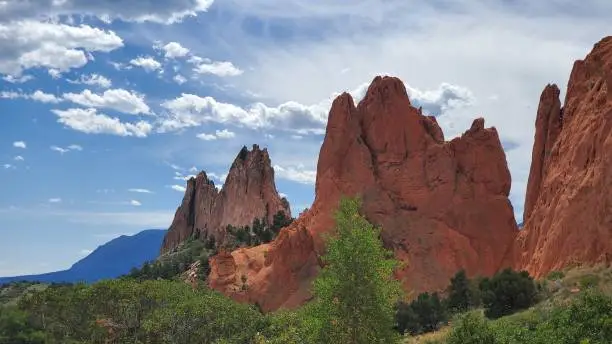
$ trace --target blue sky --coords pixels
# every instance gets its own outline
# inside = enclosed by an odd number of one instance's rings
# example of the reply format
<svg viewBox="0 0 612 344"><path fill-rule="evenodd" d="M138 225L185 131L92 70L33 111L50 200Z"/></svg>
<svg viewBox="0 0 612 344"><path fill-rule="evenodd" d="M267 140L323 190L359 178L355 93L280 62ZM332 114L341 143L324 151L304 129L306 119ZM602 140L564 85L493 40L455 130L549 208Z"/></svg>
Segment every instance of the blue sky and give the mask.
<svg viewBox="0 0 612 344"><path fill-rule="evenodd" d="M513 177L511 201L520 217L529 167L535 113L540 92L547 83L556 82L564 90L573 60L583 57L606 32L612 6L605 1L585 1L581 7L568 0L553 0L540 5L527 1L413 1L337 0L223 0L132 1L41 0L9 3L0 8L0 195L0 276L51 271L66 268L99 245L116 236L151 228L167 228L183 195L184 179L198 170L206 170L219 185L241 146L255 143L268 148L276 173L277 188L289 198L295 215L313 201L316 163L329 107L334 96L347 90L358 99L376 74L398 75L406 84L413 102L438 117L448 140L466 130L474 117L481 116L500 131Z"/></svg>

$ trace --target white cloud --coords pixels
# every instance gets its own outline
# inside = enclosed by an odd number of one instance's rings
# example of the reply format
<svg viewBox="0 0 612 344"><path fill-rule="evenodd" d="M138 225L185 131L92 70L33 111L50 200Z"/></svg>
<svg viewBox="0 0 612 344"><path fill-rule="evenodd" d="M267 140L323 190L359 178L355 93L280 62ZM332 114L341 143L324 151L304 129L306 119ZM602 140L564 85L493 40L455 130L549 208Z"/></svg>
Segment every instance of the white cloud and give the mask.
<svg viewBox="0 0 612 344"><path fill-rule="evenodd" d="M208 63L204 62L199 64L193 68L193 71L199 74L212 74L220 77L231 76L237 76L243 74L243 71L235 66L231 62L223 61L215 61Z"/></svg>
<svg viewBox="0 0 612 344"><path fill-rule="evenodd" d="M2 166L6 169L14 168L14 166L10 164L7 163Z"/></svg>
<svg viewBox="0 0 612 344"><path fill-rule="evenodd" d="M52 198L48 199L48 202L51 203L61 203L62 201L62 199L60 198Z"/></svg>
<svg viewBox="0 0 612 344"><path fill-rule="evenodd" d="M303 166L298 166L282 167L278 165L274 165L275 175L280 178L304 184L314 184L316 180L316 171L310 170L305 170Z"/></svg>
<svg viewBox="0 0 612 344"><path fill-rule="evenodd" d="M183 186L179 185L172 185L170 186L173 190L181 192L185 192L186 190L187 189Z"/></svg>
<svg viewBox="0 0 612 344"><path fill-rule="evenodd" d="M134 123L122 122L118 118L108 116L102 113L98 114L95 108L82 109L74 108L64 110L52 110L52 112L58 116L58 122L75 130L90 134L109 134L121 136L128 136L145 137L152 131L152 125L145 121L139 121Z"/></svg>
<svg viewBox="0 0 612 344"><path fill-rule="evenodd" d="M181 75L178 74L173 77L173 79L174 81L180 85L181 85L186 82L187 82L187 79Z"/></svg>
<svg viewBox="0 0 612 344"><path fill-rule="evenodd" d="M190 172L194 173L198 172L198 169L194 166L190 168L189 171Z"/></svg>
<svg viewBox="0 0 612 344"><path fill-rule="evenodd" d="M19 77L16 77L12 75L7 75L2 78L2 79L7 82L14 83L24 83L28 81L32 80L35 78L31 75L23 75Z"/></svg>
<svg viewBox="0 0 612 344"><path fill-rule="evenodd" d="M0 2L1 9L0 20L14 20L20 18L53 18L61 15L69 17L73 15L84 16L94 16L107 23L119 19L124 21L139 22L149 22L165 24L170 24L181 22L184 18L195 16L199 13L204 12L212 5L213 0L177 0L169 1L143 0L136 2L132 0L101 0L97 1L83 0L41 0L39 1L6 1Z"/></svg>
<svg viewBox="0 0 612 344"><path fill-rule="evenodd" d="M540 93L547 83L554 82L564 89L575 59L582 59L609 30L609 19L612 14L612 2L595 0L587 6L578 6L570 0L534 1L477 1L457 0L441 2L418 2L399 0L380 1L370 0L359 1L359 6L341 6L341 1L273 1L275 5L261 6L260 0L228 1L234 10L263 19L288 20L292 32L302 33L316 25L325 28L326 36L296 38L293 44L253 41L232 31L233 42L250 64L249 72L234 80L237 88L257 91L268 105L273 105L291 100L303 104L315 104L334 92L349 90L381 74L398 76L409 85L433 92L428 94L412 92L411 98L420 97L424 112L443 112L437 119L448 140L468 129L474 117L484 116L487 126L496 126L502 141L516 143L515 148L505 151L512 176L511 201L520 214L524 197L533 141L535 116ZM444 95L444 91L451 91L464 98L459 103ZM471 97L459 90L441 86L446 83L471 91ZM441 104L453 107L445 112ZM492 94L500 95L498 99L490 99ZM351 72L340 73L345 68ZM340 20L349 17L350 21Z"/></svg>
<svg viewBox="0 0 612 344"><path fill-rule="evenodd" d="M207 173L207 176L212 179L214 179L221 183L224 183L226 178L227 178L227 173L221 174L217 174L213 172L209 172L211 173Z"/></svg>
<svg viewBox="0 0 612 344"><path fill-rule="evenodd" d="M15 156L14 159L16 161L23 161L25 160L22 156L18 155L19 156Z"/></svg>
<svg viewBox="0 0 612 344"><path fill-rule="evenodd" d="M228 139L233 138L235 137L235 133L225 129L222 130L216 130L214 134L209 134L203 133L196 135L199 138L207 141L219 139Z"/></svg>
<svg viewBox="0 0 612 344"><path fill-rule="evenodd" d="M54 145L50 146L50 149L59 153L62 154L72 151L81 151L83 150L81 146L79 145L74 144L72 145L67 146L69 147L64 148Z"/></svg>
<svg viewBox="0 0 612 344"><path fill-rule="evenodd" d="M62 101L62 99L58 98L54 95L45 92L40 90L36 90L36 91L30 94L22 93L21 92L7 91L0 92L0 98L9 99L17 99L19 98L28 99L44 103L58 103Z"/></svg>
<svg viewBox="0 0 612 344"><path fill-rule="evenodd" d="M49 94L39 90L36 90L31 96L30 94L30 99L44 103L58 103L62 100L53 95L54 94Z"/></svg>
<svg viewBox="0 0 612 344"><path fill-rule="evenodd" d="M323 134L328 110L325 104L319 104L307 106L294 102L287 102L275 107L269 107L262 103L256 103L245 109L233 104L220 102L211 97L201 97L197 95L184 93L177 98L163 102L161 106L169 111L168 116L161 123L157 131L162 132L178 130L185 128L199 126L207 122L213 122L238 125L254 129L269 128L275 128L295 131L297 127L302 130Z"/></svg>
<svg viewBox="0 0 612 344"><path fill-rule="evenodd" d="M112 86L112 81L105 77L95 73L88 75L81 75L79 79L73 80L66 80L70 83L77 84L83 84L93 86L97 86L103 88L108 88Z"/></svg>
<svg viewBox="0 0 612 344"><path fill-rule="evenodd" d="M27 147L25 142L23 141L16 141L14 142L13 143L13 147L25 149Z"/></svg>
<svg viewBox="0 0 612 344"><path fill-rule="evenodd" d="M217 138L214 134L210 134L202 133L195 136L198 138L207 141L216 140Z"/></svg>
<svg viewBox="0 0 612 344"><path fill-rule="evenodd" d="M132 188L128 189L129 192L142 193L152 194L153 192L147 189L141 188Z"/></svg>
<svg viewBox="0 0 612 344"><path fill-rule="evenodd" d="M51 22L42 22L30 20L0 22L0 44L3 48L0 54L0 73L10 74L18 78L22 71L32 68L42 67L59 72L63 72L84 66L88 61L87 52L93 51L108 52L123 46L123 40L112 31L106 31L86 25L72 26L64 24Z"/></svg>
<svg viewBox="0 0 612 344"><path fill-rule="evenodd" d="M143 95L123 89L114 89L106 90L101 94L95 94L87 88L80 93L67 93L63 94L64 99L68 100L81 105L89 107L106 108L112 109L121 112L131 114L150 114L150 108L145 102Z"/></svg>
<svg viewBox="0 0 612 344"><path fill-rule="evenodd" d="M171 59L179 57L183 57L187 55L189 53L189 49L183 47L180 43L176 42L171 42L162 47L163 51L164 49L165 55L163 55L167 58L171 58Z"/></svg>
<svg viewBox="0 0 612 344"><path fill-rule="evenodd" d="M72 144L67 147L70 150L74 150L81 151L83 150L82 146L76 144Z"/></svg>
<svg viewBox="0 0 612 344"><path fill-rule="evenodd" d="M84 256L86 256L92 253L93 251L94 250L86 249L82 249L79 253Z"/></svg>
<svg viewBox="0 0 612 344"><path fill-rule="evenodd" d="M129 62L133 65L136 66L143 68L145 71L149 72L154 71L161 68L161 63L158 62L158 61L151 57L142 57L142 56L135 59L133 59Z"/></svg>
<svg viewBox="0 0 612 344"><path fill-rule="evenodd" d="M130 203L133 206L140 206L142 205L141 202L140 202L136 200L131 200Z"/></svg>

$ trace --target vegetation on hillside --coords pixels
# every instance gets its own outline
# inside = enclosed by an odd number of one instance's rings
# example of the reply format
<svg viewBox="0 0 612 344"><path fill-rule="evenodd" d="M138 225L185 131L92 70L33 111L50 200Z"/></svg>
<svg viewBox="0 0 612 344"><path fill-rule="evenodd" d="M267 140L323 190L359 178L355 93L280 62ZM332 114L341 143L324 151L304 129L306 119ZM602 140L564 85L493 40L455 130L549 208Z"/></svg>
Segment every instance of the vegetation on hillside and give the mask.
<svg viewBox="0 0 612 344"><path fill-rule="evenodd" d="M124 343L128 344L211 343L262 344L401 343L400 334L414 336L409 343L468 344L607 344L612 343L612 272L610 268L579 273L568 271L551 273L546 280L536 282L524 272L505 270L489 278L470 278L461 270L450 280L448 289L441 293L422 293L409 303L399 302L401 294L398 282L391 277L396 264L391 253L383 248L379 232L359 214L360 202L356 199L343 199L336 215L336 229L328 239L326 253L322 258L325 265L313 285L314 300L296 310L263 314L254 306L237 303L206 287L205 282L191 286L165 270L168 266L182 270L192 262L200 262L201 277L206 275L208 256L216 250L207 238L191 238L179 248L131 275L92 284L10 284L0 289L0 344L47 344Z"/></svg>

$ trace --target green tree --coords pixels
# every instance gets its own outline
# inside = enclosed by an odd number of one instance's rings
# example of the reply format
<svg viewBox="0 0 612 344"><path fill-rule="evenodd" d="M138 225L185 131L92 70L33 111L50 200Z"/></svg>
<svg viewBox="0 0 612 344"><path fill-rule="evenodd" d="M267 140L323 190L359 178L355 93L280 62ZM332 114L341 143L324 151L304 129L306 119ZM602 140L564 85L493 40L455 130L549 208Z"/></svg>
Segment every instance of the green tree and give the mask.
<svg viewBox="0 0 612 344"><path fill-rule="evenodd" d="M437 293L430 294L428 293L420 293L416 300L407 305L400 302L396 316L397 327L401 334L407 331L414 335L437 330L441 324L447 323L448 317L448 312Z"/></svg>
<svg viewBox="0 0 612 344"><path fill-rule="evenodd" d="M316 299L308 318L307 322L316 343L347 343L351 344L364 343L390 343L396 340L397 333L393 330L394 324L394 306L401 295L401 288L399 282L393 278L393 271L398 263L391 258L392 254L384 248L379 237L380 231L359 214L361 203L359 199L342 198L335 216L336 224L334 236L327 239L327 252L323 258L325 265L314 283L313 292Z"/></svg>
<svg viewBox="0 0 612 344"><path fill-rule="evenodd" d="M458 320L456 324L451 331L447 339L447 344L497 344L498 342L496 339L494 331L490 327L486 319L478 312L474 311L461 316Z"/></svg>
<svg viewBox="0 0 612 344"><path fill-rule="evenodd" d="M448 308L451 312L455 313L459 313L464 312L470 308L473 305L471 292L470 287L470 283L467 277L464 269L460 269L451 279L451 283L449 289L449 295L447 300L448 304Z"/></svg>
<svg viewBox="0 0 612 344"><path fill-rule="evenodd" d="M497 318L514 313L519 310L525 309L534 304L537 300L537 293L536 286L533 280L526 271L516 272L508 268L498 273L491 278L484 278L480 283L480 288L482 295L482 302L485 308L485 315L489 318Z"/></svg>

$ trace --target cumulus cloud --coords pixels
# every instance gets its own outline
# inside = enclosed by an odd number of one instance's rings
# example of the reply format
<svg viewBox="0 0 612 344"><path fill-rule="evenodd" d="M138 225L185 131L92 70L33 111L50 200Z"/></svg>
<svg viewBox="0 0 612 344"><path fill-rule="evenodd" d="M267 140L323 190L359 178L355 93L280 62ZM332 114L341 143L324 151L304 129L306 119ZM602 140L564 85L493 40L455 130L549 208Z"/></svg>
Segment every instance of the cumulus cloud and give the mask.
<svg viewBox="0 0 612 344"><path fill-rule="evenodd" d="M15 167L14 166L10 164L7 163L2 166L6 169L10 169Z"/></svg>
<svg viewBox="0 0 612 344"><path fill-rule="evenodd" d="M14 159L16 161L22 161L26 160L22 157L24 156L17 155L19 156L15 156Z"/></svg>
<svg viewBox="0 0 612 344"><path fill-rule="evenodd" d="M157 70L161 68L161 63L151 57L142 57L142 56L135 59L130 60L130 63L135 66L143 68L145 71L149 72Z"/></svg>
<svg viewBox="0 0 612 344"><path fill-rule="evenodd" d="M123 89L114 89L106 90L101 94L95 94L87 88L80 93L64 93L62 98L87 107L106 108L112 109L121 112L131 114L150 114L150 108L145 102L143 95Z"/></svg>
<svg viewBox="0 0 612 344"><path fill-rule="evenodd" d="M58 122L75 130L90 134L109 134L121 136L125 136L146 137L152 130L152 125L145 121L140 121L133 123L121 121L117 118L100 113L94 108L83 109L75 108L65 110L52 110L52 112L58 116Z"/></svg>
<svg viewBox="0 0 612 344"><path fill-rule="evenodd" d="M210 74L215 75L221 77L232 76L236 76L240 75L244 72L235 66L231 62L225 61L215 61L213 62L203 62L194 67L193 71L199 74Z"/></svg>
<svg viewBox="0 0 612 344"><path fill-rule="evenodd" d="M142 193L152 194L153 192L151 190L142 188L132 188L128 189L129 192Z"/></svg>
<svg viewBox="0 0 612 344"><path fill-rule="evenodd" d="M131 200L130 203L130 205L135 206L141 206L142 204L142 203L136 200Z"/></svg>
<svg viewBox="0 0 612 344"><path fill-rule="evenodd" d="M172 59L185 56L189 53L189 49L183 47L180 43L176 42L170 42L162 47L163 50L165 54L164 57Z"/></svg>
<svg viewBox="0 0 612 344"><path fill-rule="evenodd" d="M312 170L305 170L303 165L284 167L278 165L274 165L275 175L280 178L304 184L308 184L313 185L316 180L316 171Z"/></svg>
<svg viewBox="0 0 612 344"><path fill-rule="evenodd" d="M262 103L256 103L245 109L233 104L220 102L209 96L201 97L197 95L184 93L177 98L163 102L161 106L168 110L168 115L161 121L158 131L163 132L178 130L190 127L196 127L208 122L238 125L253 129L276 128L287 130L299 130L323 133L327 117L328 108L323 104L319 104L307 106L294 102L288 102L275 107L269 107Z"/></svg>
<svg viewBox="0 0 612 344"><path fill-rule="evenodd" d="M73 144L71 145L70 145L65 148L60 147L55 145L50 146L50 149L59 153L62 154L72 151L81 151L84 149L79 145Z"/></svg>
<svg viewBox="0 0 612 344"><path fill-rule="evenodd" d="M84 66L88 61L88 52L109 52L123 46L123 40L112 31L106 31L86 25L74 26L59 23L28 20L0 23L0 44L3 48L0 54L0 73L13 75L15 77L19 77L23 70L40 67L55 71L59 73ZM1 13L5 13L4 8Z"/></svg>
<svg viewBox="0 0 612 344"><path fill-rule="evenodd" d="M107 78L101 75L94 73L88 75L81 75L79 79L73 80L66 80L70 83L77 84L83 84L93 86L97 86L103 88L108 88L112 86L112 81Z"/></svg>
<svg viewBox="0 0 612 344"><path fill-rule="evenodd" d="M135 22L151 22L165 24L170 24L181 22L184 18L195 16L199 13L204 12L212 5L213 0L178 0L168 1L146 0L136 2L132 0L101 0L97 1L83 0L40 0L38 1L5 1L1 3L0 21L14 20L20 18L39 18L78 15L94 16L106 22L110 22L117 19Z"/></svg>
<svg viewBox="0 0 612 344"><path fill-rule="evenodd" d="M25 149L27 146L25 142L23 141L16 141L14 142L13 143L13 147L18 148L20 148Z"/></svg>
<svg viewBox="0 0 612 344"><path fill-rule="evenodd" d="M210 134L202 133L197 135L197 137L203 140L210 141L210 140L223 139L228 139L233 138L235 137L235 133L225 129L222 130L216 130L214 134Z"/></svg>
<svg viewBox="0 0 612 344"><path fill-rule="evenodd" d="M62 199L60 198L52 198L48 199L48 202L51 203L61 203L62 201Z"/></svg>
<svg viewBox="0 0 612 344"><path fill-rule="evenodd" d="M39 90L38 90L34 92L34 93L30 95L30 99L44 103L58 103L62 100L53 95L54 94L49 94Z"/></svg>

